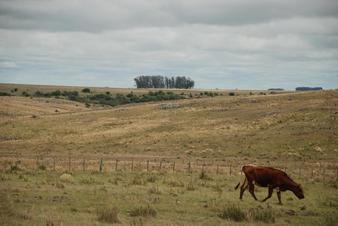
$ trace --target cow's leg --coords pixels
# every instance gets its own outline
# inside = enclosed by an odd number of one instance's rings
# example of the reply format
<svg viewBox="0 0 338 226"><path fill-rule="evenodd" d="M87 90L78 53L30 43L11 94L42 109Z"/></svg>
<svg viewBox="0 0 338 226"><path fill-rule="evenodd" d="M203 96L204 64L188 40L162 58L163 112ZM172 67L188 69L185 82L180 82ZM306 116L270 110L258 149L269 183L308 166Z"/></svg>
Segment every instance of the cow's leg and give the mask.
<svg viewBox="0 0 338 226"><path fill-rule="evenodd" d="M257 200L257 199L254 192L254 183L253 185L252 181L248 181L249 191L255 200Z"/></svg>
<svg viewBox="0 0 338 226"><path fill-rule="evenodd" d="M268 186L268 196L264 199L261 201L264 202L268 199L271 198L273 192L273 188L270 186Z"/></svg>
<svg viewBox="0 0 338 226"><path fill-rule="evenodd" d="M282 205L281 198L281 191L279 190L277 191L277 195L279 202L279 204Z"/></svg>
<svg viewBox="0 0 338 226"><path fill-rule="evenodd" d="M240 188L240 199L242 199L244 193L248 186L246 177L241 187Z"/></svg>

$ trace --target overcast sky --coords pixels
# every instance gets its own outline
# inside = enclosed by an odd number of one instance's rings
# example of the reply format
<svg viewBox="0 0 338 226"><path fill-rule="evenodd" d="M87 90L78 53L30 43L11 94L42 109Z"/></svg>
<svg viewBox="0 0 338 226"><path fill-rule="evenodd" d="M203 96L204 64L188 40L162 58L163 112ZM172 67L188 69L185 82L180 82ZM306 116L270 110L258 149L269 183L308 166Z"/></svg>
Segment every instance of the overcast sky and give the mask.
<svg viewBox="0 0 338 226"><path fill-rule="evenodd" d="M338 88L338 0L187 0L114 0L0 0L0 82L7 83L51 84L93 86L126 87L134 87L133 78L139 75L179 75L190 76L195 82L197 88L264 89L275 87L293 89L297 86L321 86L325 88Z"/></svg>

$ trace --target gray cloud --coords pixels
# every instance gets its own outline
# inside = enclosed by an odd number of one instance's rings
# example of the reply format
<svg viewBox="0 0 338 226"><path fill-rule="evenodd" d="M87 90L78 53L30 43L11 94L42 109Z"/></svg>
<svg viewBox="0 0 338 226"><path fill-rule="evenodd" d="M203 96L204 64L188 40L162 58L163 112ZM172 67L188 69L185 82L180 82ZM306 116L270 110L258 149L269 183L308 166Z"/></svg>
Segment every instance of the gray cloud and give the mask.
<svg viewBox="0 0 338 226"><path fill-rule="evenodd" d="M299 85L320 85L331 88L338 86L338 73L336 67L338 60L338 2L334 0L311 0L291 1L257 0L169 1L111 1L105 0L99 1L51 0L47 1L29 0L23 1L13 0L9 1L3 0L0 4L0 82L45 83L83 85L104 85L130 87L134 76L139 74L190 75L198 82L200 87L250 88L265 88L282 85L287 89Z"/></svg>

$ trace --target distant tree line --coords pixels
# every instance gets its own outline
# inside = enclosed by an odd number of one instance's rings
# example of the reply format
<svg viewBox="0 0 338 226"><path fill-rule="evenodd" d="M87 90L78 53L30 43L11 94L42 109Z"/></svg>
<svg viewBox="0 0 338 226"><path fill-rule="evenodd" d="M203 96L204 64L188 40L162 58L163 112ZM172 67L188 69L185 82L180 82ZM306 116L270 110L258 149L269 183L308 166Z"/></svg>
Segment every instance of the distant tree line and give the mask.
<svg viewBox="0 0 338 226"><path fill-rule="evenodd" d="M173 88L184 89L190 89L194 87L194 82L191 78L183 76L169 77L158 75L152 76L148 76L143 75L136 77L134 80L136 84L137 88L165 88L169 89Z"/></svg>
<svg viewBox="0 0 338 226"><path fill-rule="evenodd" d="M317 90L321 90L324 88L320 87L298 87L294 90L299 91L310 91Z"/></svg>

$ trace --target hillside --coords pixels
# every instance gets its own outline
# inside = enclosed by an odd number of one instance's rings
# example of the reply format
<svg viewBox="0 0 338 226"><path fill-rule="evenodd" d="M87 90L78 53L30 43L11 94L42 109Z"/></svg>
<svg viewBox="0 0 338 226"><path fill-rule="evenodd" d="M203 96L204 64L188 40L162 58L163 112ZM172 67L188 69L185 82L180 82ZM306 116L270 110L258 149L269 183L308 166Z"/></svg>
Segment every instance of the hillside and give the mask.
<svg viewBox="0 0 338 226"><path fill-rule="evenodd" d="M58 155L66 154L70 152L74 154L112 155L163 156L185 158L197 158L220 159L230 157L247 157L273 159L304 159L337 159L337 144L338 90L296 93L283 93L271 95L248 95L211 97L196 99L144 103L125 105L112 108L99 106L87 108L82 103L52 98L35 98L13 96L9 97L0 97L1 110L0 149L0 154L16 153L27 155L39 153L50 153Z"/></svg>

